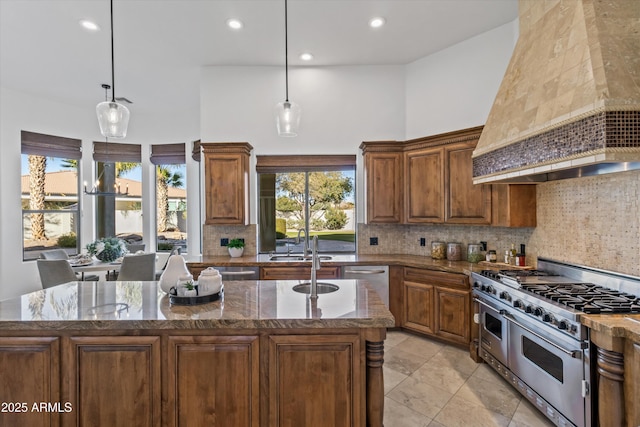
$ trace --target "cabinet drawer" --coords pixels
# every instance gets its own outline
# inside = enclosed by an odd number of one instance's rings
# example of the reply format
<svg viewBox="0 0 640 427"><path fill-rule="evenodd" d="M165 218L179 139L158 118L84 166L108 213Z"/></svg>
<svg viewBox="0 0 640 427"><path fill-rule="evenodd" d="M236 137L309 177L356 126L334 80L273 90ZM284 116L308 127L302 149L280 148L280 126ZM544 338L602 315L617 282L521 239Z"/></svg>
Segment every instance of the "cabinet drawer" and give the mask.
<svg viewBox="0 0 640 427"><path fill-rule="evenodd" d="M449 273L431 270L408 267L405 267L404 272L404 280L433 285L446 287L463 290L469 290L469 283L468 278L465 274Z"/></svg>

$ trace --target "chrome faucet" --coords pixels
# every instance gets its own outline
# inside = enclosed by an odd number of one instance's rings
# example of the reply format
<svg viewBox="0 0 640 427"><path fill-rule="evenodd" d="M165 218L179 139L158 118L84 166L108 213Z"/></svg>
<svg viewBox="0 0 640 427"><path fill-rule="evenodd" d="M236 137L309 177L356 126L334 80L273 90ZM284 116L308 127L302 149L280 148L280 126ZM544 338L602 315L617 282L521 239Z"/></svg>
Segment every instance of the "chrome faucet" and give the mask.
<svg viewBox="0 0 640 427"><path fill-rule="evenodd" d="M303 256L307 257L309 252L309 242L307 234L305 230L306 229L299 229L295 243L300 245L300 237L301 233L304 233L303 254Z"/></svg>
<svg viewBox="0 0 640 427"><path fill-rule="evenodd" d="M310 297L313 301L318 298L317 291L317 270L321 268L321 264L318 251L318 235L313 236L312 245L311 276L311 289Z"/></svg>

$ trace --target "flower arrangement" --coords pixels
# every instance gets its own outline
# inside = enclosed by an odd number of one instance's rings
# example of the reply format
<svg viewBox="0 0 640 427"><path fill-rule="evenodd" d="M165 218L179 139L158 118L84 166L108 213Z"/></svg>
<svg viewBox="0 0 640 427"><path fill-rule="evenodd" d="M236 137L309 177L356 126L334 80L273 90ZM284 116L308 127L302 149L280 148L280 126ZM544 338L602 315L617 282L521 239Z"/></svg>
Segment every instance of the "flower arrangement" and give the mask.
<svg viewBox="0 0 640 427"><path fill-rule="evenodd" d="M100 238L86 246L88 253L94 256L98 259L104 262L112 262L123 255L127 252L126 244L123 240L116 237Z"/></svg>

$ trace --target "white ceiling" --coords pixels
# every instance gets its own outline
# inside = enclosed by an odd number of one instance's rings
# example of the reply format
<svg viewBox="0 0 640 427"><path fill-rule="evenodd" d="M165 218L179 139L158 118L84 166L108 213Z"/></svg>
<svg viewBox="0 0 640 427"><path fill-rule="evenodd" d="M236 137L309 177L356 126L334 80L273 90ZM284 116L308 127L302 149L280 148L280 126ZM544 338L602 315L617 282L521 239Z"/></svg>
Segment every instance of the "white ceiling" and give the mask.
<svg viewBox="0 0 640 427"><path fill-rule="evenodd" d="M199 102L199 69L208 65L284 65L284 0L114 0L114 25L116 96L124 96L133 101L132 114L173 109L197 109ZM289 60L291 66L310 66L376 64L406 64L515 19L517 15L517 0L289 0ZM101 83L110 83L109 0L0 0L0 84L4 87L91 109L105 97ZM92 19L102 30L91 34L79 26L80 19ZM383 16L388 23L375 31L367 26L372 16ZM225 25L230 16L244 21L244 29L234 32ZM304 51L311 51L316 58L305 64L297 56Z"/></svg>

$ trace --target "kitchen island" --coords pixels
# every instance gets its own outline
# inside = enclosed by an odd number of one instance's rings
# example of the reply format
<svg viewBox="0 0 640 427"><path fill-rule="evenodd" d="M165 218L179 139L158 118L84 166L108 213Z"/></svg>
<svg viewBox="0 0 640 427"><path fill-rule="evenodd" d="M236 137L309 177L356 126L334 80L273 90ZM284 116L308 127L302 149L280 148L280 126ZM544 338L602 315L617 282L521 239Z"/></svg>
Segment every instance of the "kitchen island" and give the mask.
<svg viewBox="0 0 640 427"><path fill-rule="evenodd" d="M307 426L381 426L383 413L383 345L387 327L394 325L394 319L375 292L364 281L334 280L340 289L334 293L320 295L315 302L291 289L299 281L239 281L226 283L223 298L207 304L188 306L172 305L155 282L73 282L0 302L0 371L3 383L0 425L39 425L240 426L302 425Z"/></svg>

